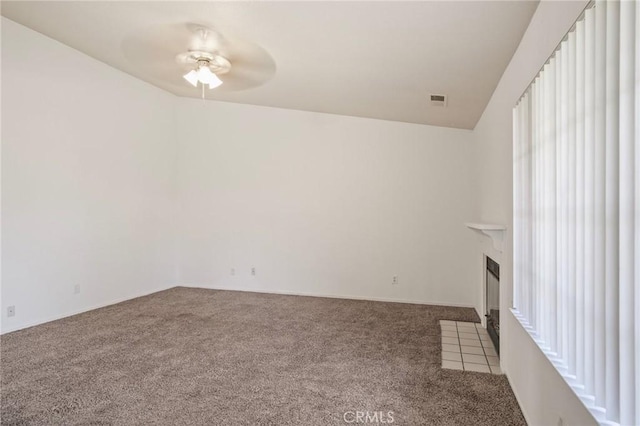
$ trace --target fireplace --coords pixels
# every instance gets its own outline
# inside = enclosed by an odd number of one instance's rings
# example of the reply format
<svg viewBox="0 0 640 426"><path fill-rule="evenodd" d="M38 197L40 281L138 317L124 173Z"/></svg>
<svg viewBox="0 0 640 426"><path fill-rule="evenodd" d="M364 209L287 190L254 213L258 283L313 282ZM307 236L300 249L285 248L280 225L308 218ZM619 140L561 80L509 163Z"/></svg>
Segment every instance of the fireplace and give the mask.
<svg viewBox="0 0 640 426"><path fill-rule="evenodd" d="M490 337L498 354L500 353L499 348L500 324L499 306L500 298L500 269L499 264L489 257L486 257L486 312L485 314L487 326L487 330Z"/></svg>

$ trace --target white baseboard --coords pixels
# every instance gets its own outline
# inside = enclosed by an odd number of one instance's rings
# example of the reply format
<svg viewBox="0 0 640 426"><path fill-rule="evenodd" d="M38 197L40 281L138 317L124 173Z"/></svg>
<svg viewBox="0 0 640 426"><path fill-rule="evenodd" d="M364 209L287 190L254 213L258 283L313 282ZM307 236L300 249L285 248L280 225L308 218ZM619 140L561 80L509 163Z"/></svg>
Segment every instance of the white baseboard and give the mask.
<svg viewBox="0 0 640 426"><path fill-rule="evenodd" d="M93 310L116 304L162 291L172 288L173 286L163 287L152 290L135 294L127 297L115 299L106 302L93 305L79 309L48 317L42 318L35 320L10 326L3 330L0 334L1 335L39 325L72 316Z"/></svg>
<svg viewBox="0 0 640 426"><path fill-rule="evenodd" d="M486 325L484 321L483 322L483 317L478 310L477 306L474 305L470 307L473 307L474 309L474 310L478 316L479 320L480 319L481 324L485 329L486 327Z"/></svg>
<svg viewBox="0 0 640 426"><path fill-rule="evenodd" d="M416 300L388 298L348 295L342 295L307 292L293 292L267 289L241 288L218 286L195 284L180 284L179 287L198 288L217 290L235 291L274 294L311 297L330 298L353 300L361 300L398 303L423 305L446 306L470 308L476 310L474 305L435 301L429 300Z"/></svg>
<svg viewBox="0 0 640 426"><path fill-rule="evenodd" d="M298 296L312 297L331 298L353 300L362 300L410 304L459 307L470 308L476 308L472 305L428 300L416 300L362 296L348 295L342 295L307 292L294 292L274 290L239 288L193 284L181 284L180 287L201 288L215 290L237 291ZM10 326L3 330L0 334L1 335L61 319L86 312L148 295L175 287L175 286L157 288L153 290L135 294L127 297L116 299L60 314Z"/></svg>
<svg viewBox="0 0 640 426"><path fill-rule="evenodd" d="M526 424L532 424L529 419L531 418L528 414L517 390L513 386L510 378L508 372L503 370L504 375L507 379L509 386L514 394L514 395L525 420Z"/></svg>

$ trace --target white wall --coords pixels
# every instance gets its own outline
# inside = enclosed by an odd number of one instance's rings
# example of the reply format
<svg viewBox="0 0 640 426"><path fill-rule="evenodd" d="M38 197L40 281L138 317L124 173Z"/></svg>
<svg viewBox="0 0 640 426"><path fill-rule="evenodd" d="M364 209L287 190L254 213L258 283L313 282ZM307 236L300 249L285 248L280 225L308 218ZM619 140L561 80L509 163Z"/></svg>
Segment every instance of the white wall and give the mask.
<svg viewBox="0 0 640 426"><path fill-rule="evenodd" d="M2 332L9 331L172 286L176 281L172 208L175 204L174 97L57 42L3 18L2 23L2 302ZM8 305L16 306L16 317L7 318ZM74 294L75 285L80 285L80 294Z"/></svg>
<svg viewBox="0 0 640 426"><path fill-rule="evenodd" d="M479 297L471 263L473 234L462 225L475 217L471 133L467 131L340 116L176 98L59 43L2 18L2 150L2 320L3 333L180 284L222 288L472 306ZM16 306L16 317L7 318L7 306ZM180 226L174 222L176 205L181 209ZM395 274L400 279L397 286L390 284ZM176 231L184 236L176 246ZM258 271L254 278L249 273L251 266ZM178 184L182 195L176 204Z"/></svg>
<svg viewBox="0 0 640 426"><path fill-rule="evenodd" d="M473 234L462 224L474 218L474 187L471 171L471 132L411 124L236 104L181 99L177 108L181 208L180 283L184 285L275 292L473 306L481 289L473 285ZM392 286L392 276L399 276L399 285ZM256 277L250 275L251 267L256 267Z"/></svg>
<svg viewBox="0 0 640 426"><path fill-rule="evenodd" d="M508 227L505 249L502 253L494 251L487 239L477 245L476 258L481 258L484 252L500 263L502 288L501 301L501 361L527 420L531 425L556 425L561 417L565 425L581 425L596 424L592 417L509 310L512 305L512 226L512 108L557 45L588 3L584 0L567 2L546 0L541 2L515 54L500 81L474 132L479 188L479 203L480 221L504 224Z"/></svg>

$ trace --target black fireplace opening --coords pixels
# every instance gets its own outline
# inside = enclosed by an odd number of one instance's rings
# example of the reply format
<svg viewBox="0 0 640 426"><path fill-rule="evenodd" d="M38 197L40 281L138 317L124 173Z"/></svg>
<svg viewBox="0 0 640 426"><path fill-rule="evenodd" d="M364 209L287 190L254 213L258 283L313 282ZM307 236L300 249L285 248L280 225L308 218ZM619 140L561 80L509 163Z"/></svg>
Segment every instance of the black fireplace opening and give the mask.
<svg viewBox="0 0 640 426"><path fill-rule="evenodd" d="M487 330L490 337L498 354L500 353L499 347L500 325L499 305L500 299L500 269L499 264L489 257L486 257L486 311L485 315L487 324Z"/></svg>

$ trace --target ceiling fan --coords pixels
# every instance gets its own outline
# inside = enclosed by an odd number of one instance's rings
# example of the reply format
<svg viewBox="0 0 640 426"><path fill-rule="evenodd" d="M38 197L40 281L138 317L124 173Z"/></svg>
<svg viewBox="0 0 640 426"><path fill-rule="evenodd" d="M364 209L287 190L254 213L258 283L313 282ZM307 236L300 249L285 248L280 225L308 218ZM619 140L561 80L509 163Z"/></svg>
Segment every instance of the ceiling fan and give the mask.
<svg viewBox="0 0 640 426"><path fill-rule="evenodd" d="M178 62L186 64L191 64L195 67L182 77L196 88L200 82L203 86L208 85L209 89L213 89L224 83L217 75L228 73L231 68L231 63L221 55L204 51L190 51L190 52L179 54L177 58Z"/></svg>
<svg viewBox="0 0 640 426"><path fill-rule="evenodd" d="M259 86L272 79L276 69L275 62L265 50L255 44L242 40L225 37L219 32L203 25L191 24L164 25L152 27L126 38L123 43L123 49L126 57L143 72L154 77L173 84L181 95L197 96L199 91L194 91L193 87L201 88L203 98L205 88L225 91L237 91Z"/></svg>

